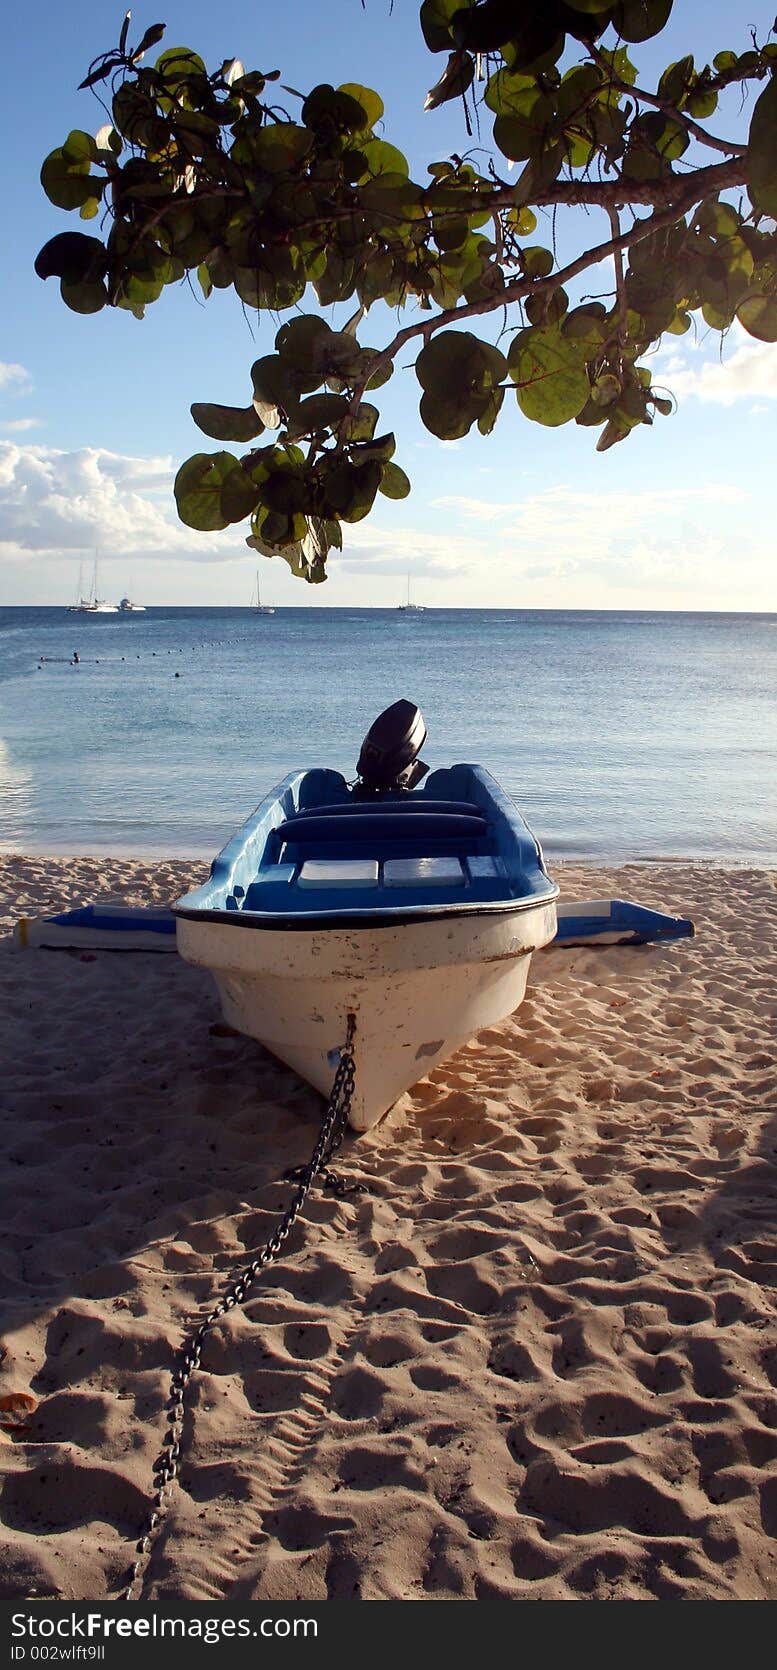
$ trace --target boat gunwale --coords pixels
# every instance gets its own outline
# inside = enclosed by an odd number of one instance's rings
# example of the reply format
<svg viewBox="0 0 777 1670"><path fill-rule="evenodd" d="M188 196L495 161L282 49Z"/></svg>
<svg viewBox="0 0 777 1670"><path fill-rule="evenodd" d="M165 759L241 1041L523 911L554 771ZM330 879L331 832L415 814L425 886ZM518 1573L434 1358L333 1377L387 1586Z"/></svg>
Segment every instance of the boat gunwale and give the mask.
<svg viewBox="0 0 777 1670"><path fill-rule="evenodd" d="M302 914L187 908L175 904L171 907L174 917L208 926L218 923L232 927L259 930L313 930L321 928L390 928L446 918L463 918L509 914L519 914L554 903L559 898L560 886L551 881L548 891L521 898L503 900L450 903L353 908L349 910L322 910Z"/></svg>

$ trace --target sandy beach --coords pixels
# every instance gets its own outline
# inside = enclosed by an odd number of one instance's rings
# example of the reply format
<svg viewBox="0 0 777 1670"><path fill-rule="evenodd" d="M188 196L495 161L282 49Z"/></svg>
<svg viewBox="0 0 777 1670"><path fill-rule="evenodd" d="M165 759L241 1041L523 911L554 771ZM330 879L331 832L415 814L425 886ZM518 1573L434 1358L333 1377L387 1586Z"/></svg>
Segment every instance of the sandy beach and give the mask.
<svg viewBox="0 0 777 1670"><path fill-rule="evenodd" d="M369 1188L344 1202L318 1192L280 1259L208 1341L194 1386L181 1477L149 1566L143 1600L510 1599L767 1599L777 1595L775 912L777 872L661 862L606 870L572 862L553 867L565 899L617 895L695 918L697 938L670 946L556 949L534 957L527 1000L511 1020L481 1035L405 1096L373 1132L345 1143L341 1166ZM166 902L207 871L197 862L1 858L3 1309L0 1331L0 1596L111 1599L121 1595L149 1504L153 1462L161 1447L170 1369L187 1321L260 1248L290 1196L282 1171L309 1158L323 1103L256 1044L225 1029L210 978L169 955L13 950L13 920L111 895L136 904Z"/></svg>

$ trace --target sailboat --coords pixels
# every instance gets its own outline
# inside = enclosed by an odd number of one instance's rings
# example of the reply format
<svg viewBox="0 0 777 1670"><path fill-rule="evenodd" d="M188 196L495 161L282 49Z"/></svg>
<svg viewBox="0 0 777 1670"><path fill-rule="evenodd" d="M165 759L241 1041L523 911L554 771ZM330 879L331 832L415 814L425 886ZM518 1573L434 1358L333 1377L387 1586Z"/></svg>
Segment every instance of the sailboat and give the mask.
<svg viewBox="0 0 777 1670"><path fill-rule="evenodd" d="M408 573L407 580L407 600L398 605L398 611L406 613L417 614L425 611L425 606L412 602L410 598L410 577Z"/></svg>
<svg viewBox="0 0 777 1670"><path fill-rule="evenodd" d="M89 608L89 600L83 596L83 561L79 566L79 573L76 602L67 607L67 612L82 612Z"/></svg>
<svg viewBox="0 0 777 1670"><path fill-rule="evenodd" d="M98 557L95 553L91 594L88 600L79 595L79 603L71 607L73 612L96 614L118 613L118 606L99 599L97 594L98 588ZM82 590L79 582L79 594Z"/></svg>
<svg viewBox="0 0 777 1670"><path fill-rule="evenodd" d="M259 585L259 573L257 569L256 576L255 594L252 597L251 607L254 614L269 616L274 615L275 611L275 607L267 604L262 604L260 596Z"/></svg>

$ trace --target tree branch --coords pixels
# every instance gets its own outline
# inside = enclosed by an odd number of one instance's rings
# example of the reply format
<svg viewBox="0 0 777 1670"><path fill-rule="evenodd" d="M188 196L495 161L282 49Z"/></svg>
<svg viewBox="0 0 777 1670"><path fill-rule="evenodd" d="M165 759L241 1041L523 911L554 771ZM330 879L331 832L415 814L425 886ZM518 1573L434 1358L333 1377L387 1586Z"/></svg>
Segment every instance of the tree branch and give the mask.
<svg viewBox="0 0 777 1670"><path fill-rule="evenodd" d="M486 314L532 295L540 296L554 290L609 257L617 258L634 245L656 232L672 225L708 192L700 182L703 175L728 171L740 165L724 164L700 171L690 179L673 183L683 185L674 202L641 221L637 221L629 229L590 249L562 268L541 279L521 278L508 285L499 293L480 301L442 311L431 318L403 328L384 349L378 352L372 361L367 375L354 390L351 405L354 410L362 399L367 383L383 365L393 360L406 343L421 335L426 341L437 331L447 326L454 326L462 320Z"/></svg>
<svg viewBox="0 0 777 1670"><path fill-rule="evenodd" d="M748 146L721 140L712 135L689 115L679 109L670 101L625 82L614 73L605 56L597 47L591 46L591 55L608 76L610 86L620 92L661 111L682 126L701 143L710 148L731 156L745 156Z"/></svg>

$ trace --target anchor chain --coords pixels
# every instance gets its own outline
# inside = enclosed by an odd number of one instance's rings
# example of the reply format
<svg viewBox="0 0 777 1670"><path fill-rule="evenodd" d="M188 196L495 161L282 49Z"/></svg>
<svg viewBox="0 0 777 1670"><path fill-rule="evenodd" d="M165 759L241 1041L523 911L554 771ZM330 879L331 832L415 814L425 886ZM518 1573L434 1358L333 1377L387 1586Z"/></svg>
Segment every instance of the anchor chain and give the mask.
<svg viewBox="0 0 777 1670"><path fill-rule="evenodd" d="M243 1304L259 1273L277 1258L304 1206L308 1195L316 1179L340 1199L367 1187L361 1183L349 1180L328 1169L328 1162L343 1143L355 1085L355 1072L352 1047L355 1030L355 1015L348 1013L346 1041L341 1050L329 1101L309 1163L284 1172L284 1177L298 1183L292 1201L260 1253L231 1282L208 1314L185 1336L171 1380L167 1405L168 1423L165 1444L156 1461L153 1474L154 1492L149 1515L138 1543L130 1580L122 1598L126 1601L139 1600L152 1549L168 1505L168 1491L180 1473L186 1396L194 1371L199 1368L204 1341L220 1319L232 1309Z"/></svg>

